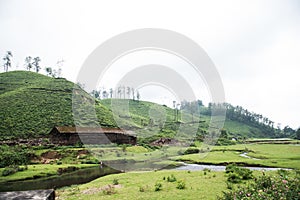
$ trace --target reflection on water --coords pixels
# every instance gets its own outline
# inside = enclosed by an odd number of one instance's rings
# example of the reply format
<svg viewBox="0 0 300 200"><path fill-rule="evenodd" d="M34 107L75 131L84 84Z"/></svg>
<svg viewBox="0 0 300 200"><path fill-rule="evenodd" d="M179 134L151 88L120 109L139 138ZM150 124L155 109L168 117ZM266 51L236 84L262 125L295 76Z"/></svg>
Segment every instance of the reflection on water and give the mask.
<svg viewBox="0 0 300 200"><path fill-rule="evenodd" d="M121 172L119 171L106 166L101 167L94 167L82 169L73 172L67 173L61 175L57 175L43 178L33 179L34 180L15 181L3 183L0 183L0 192L7 191L18 191L27 190L48 189L57 188L61 187L68 186L75 184L79 184L86 183L102 176L110 174L119 173Z"/></svg>

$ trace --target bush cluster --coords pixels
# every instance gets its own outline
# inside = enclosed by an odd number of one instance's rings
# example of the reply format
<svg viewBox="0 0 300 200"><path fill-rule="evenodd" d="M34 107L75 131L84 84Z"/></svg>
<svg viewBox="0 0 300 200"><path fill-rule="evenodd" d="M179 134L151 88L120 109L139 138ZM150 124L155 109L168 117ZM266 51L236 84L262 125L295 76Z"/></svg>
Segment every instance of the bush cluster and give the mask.
<svg viewBox="0 0 300 200"><path fill-rule="evenodd" d="M0 145L0 153L1 151L0 158L0 168L3 168L8 166L21 165L25 165L29 164L31 155L32 155L31 151L26 148L22 148L21 146L16 146Z"/></svg>
<svg viewBox="0 0 300 200"><path fill-rule="evenodd" d="M119 180L115 178L114 180L113 178L113 185L118 185L119 184Z"/></svg>
<svg viewBox="0 0 300 200"><path fill-rule="evenodd" d="M184 181L183 180L179 180L177 183L177 184L176 188L178 189L182 189L181 190L186 188L186 185Z"/></svg>
<svg viewBox="0 0 300 200"><path fill-rule="evenodd" d="M197 148L192 147L187 149L184 151L184 153L185 155L190 154L200 153L199 152L201 151Z"/></svg>
<svg viewBox="0 0 300 200"><path fill-rule="evenodd" d="M157 182L154 187L154 191L158 191L162 190L162 184L158 182Z"/></svg>
<svg viewBox="0 0 300 200"><path fill-rule="evenodd" d="M177 180L175 176L172 174L171 175L167 177L167 181L170 182L175 182Z"/></svg>
<svg viewBox="0 0 300 200"><path fill-rule="evenodd" d="M7 176L15 173L19 171L23 171L28 169L27 166L23 167L19 166L9 166L11 167L6 167L2 172L2 176Z"/></svg>
<svg viewBox="0 0 300 200"><path fill-rule="evenodd" d="M227 165L225 171L228 175L227 181L231 183L239 183L243 180L248 180L253 178L253 175L251 170L246 168L237 167L236 165L230 164L231 165Z"/></svg>
<svg viewBox="0 0 300 200"><path fill-rule="evenodd" d="M184 180L178 180L177 182L177 178L172 174L169 176L166 177L168 178L164 177L163 176L163 180L166 180L168 182L176 182L177 184L176 188L181 190L186 188L186 184ZM155 184L154 191L158 191L162 190L162 184L158 182ZM145 191L143 187L142 189L140 186L139 190L140 192L144 192Z"/></svg>
<svg viewBox="0 0 300 200"><path fill-rule="evenodd" d="M235 190L223 192L223 196L217 199L224 200L236 200L247 199L258 200L265 199L263 200L286 199L286 200L293 199L300 199L300 187L299 174L286 176L287 172L284 172L283 176L281 171L278 176L269 176L263 175L258 178L253 182L247 185L240 187Z"/></svg>

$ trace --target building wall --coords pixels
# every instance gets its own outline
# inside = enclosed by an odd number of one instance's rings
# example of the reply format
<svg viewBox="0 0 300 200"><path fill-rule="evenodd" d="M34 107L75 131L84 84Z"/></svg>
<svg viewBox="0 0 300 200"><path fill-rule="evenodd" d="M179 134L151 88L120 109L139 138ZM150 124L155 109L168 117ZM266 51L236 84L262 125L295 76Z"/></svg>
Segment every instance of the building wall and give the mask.
<svg viewBox="0 0 300 200"><path fill-rule="evenodd" d="M50 138L52 143L62 145L75 145L81 142L84 144L108 144L112 143L123 144L130 144L135 145L137 141L136 137L124 134L114 133L83 133L79 135L77 134L79 133L61 133L56 130L58 129L53 129L50 134Z"/></svg>

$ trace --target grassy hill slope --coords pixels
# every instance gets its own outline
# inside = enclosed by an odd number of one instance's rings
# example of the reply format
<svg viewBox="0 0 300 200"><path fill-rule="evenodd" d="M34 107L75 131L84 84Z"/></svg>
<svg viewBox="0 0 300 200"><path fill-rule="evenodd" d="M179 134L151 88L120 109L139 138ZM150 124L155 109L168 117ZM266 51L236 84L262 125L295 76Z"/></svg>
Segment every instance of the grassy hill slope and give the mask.
<svg viewBox="0 0 300 200"><path fill-rule="evenodd" d="M74 83L62 78L52 78L37 73L25 71L13 71L0 74L0 139L20 138L24 138L47 135L53 126L71 126L75 125L84 126L96 126L98 125L110 127L119 127L127 129L132 129L141 137L147 138L164 136L185 138L189 136L195 136L197 132L199 133L207 131L211 116L201 115L201 118L193 116L193 119L190 113L179 113L178 120L175 120L175 111L171 108L150 102L121 99L112 99L96 100ZM231 135L243 137L265 137L263 131L256 127L248 125L235 121L226 119L224 127ZM72 103L76 103L76 109L73 114ZM71 96L75 90L76 97ZM190 123L193 120L199 123ZM73 121L75 117L76 123Z"/></svg>
<svg viewBox="0 0 300 200"><path fill-rule="evenodd" d="M74 125L74 122L72 112L72 99L73 89L77 90L79 94L93 100L86 92L73 83L62 78L51 78L37 73L25 71L11 71L13 72L1 73L0 77L0 139L18 138L21 137L23 138L47 134L53 126L68 125ZM97 105L97 111L100 116L105 116L105 118L111 118L112 116L106 108L100 105ZM108 122L106 126L115 126L112 120L102 120L102 122Z"/></svg>

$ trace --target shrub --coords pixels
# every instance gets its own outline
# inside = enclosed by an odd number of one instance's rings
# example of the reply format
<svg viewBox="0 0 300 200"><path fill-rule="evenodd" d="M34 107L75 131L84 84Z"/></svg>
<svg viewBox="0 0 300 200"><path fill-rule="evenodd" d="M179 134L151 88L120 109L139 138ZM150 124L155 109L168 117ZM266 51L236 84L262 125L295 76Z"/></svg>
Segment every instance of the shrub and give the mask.
<svg viewBox="0 0 300 200"><path fill-rule="evenodd" d="M157 182L154 187L154 191L158 191L162 190L162 184L158 182Z"/></svg>
<svg viewBox="0 0 300 200"><path fill-rule="evenodd" d="M12 168L5 168L2 172L2 176L7 176L13 174L17 172L16 169Z"/></svg>
<svg viewBox="0 0 300 200"><path fill-rule="evenodd" d="M170 175L172 176L168 176L167 179L168 182L175 182L177 180L175 176L172 174Z"/></svg>
<svg viewBox="0 0 300 200"><path fill-rule="evenodd" d="M29 164L30 160L31 155L32 157L32 152L27 148L23 148L20 146L16 146L0 145L0 153L1 151L0 158L0 168L3 168L8 166L21 165L25 165Z"/></svg>
<svg viewBox="0 0 300 200"><path fill-rule="evenodd" d="M189 148L185 150L184 153L185 155L190 154L200 153L199 152L201 151L197 148Z"/></svg>
<svg viewBox="0 0 300 200"><path fill-rule="evenodd" d="M211 169L205 168L202 170L206 172L211 172Z"/></svg>
<svg viewBox="0 0 300 200"><path fill-rule="evenodd" d="M56 162L57 165L61 165L62 163L62 161L58 160Z"/></svg>
<svg viewBox="0 0 300 200"><path fill-rule="evenodd" d="M279 176L285 179L288 177L289 173L289 171L283 169L279 169L277 172Z"/></svg>
<svg viewBox="0 0 300 200"><path fill-rule="evenodd" d="M227 181L231 183L240 183L241 182L241 178L238 174L233 172L234 173L230 173L228 176Z"/></svg>
<svg viewBox="0 0 300 200"><path fill-rule="evenodd" d="M113 179L113 185L118 185L119 184L118 179Z"/></svg>
<svg viewBox="0 0 300 200"><path fill-rule="evenodd" d="M228 175L227 181L233 183L238 183L242 181L240 180L248 180L253 178L253 175L251 170L250 169L238 167L232 164L226 166L225 173L229 174Z"/></svg>
<svg viewBox="0 0 300 200"><path fill-rule="evenodd" d="M219 138L216 144L218 146L222 146L235 145L236 143L237 142L224 138Z"/></svg>
<svg viewBox="0 0 300 200"><path fill-rule="evenodd" d="M226 166L225 173L231 173L235 171L236 171L237 166L233 164L230 164Z"/></svg>
<svg viewBox="0 0 300 200"><path fill-rule="evenodd" d="M256 179L256 181L238 188L236 190L228 191L223 192L223 196L217 199L224 200L236 200L247 199L258 200L265 199L263 200L284 199L300 199L300 184L299 177L296 173L293 177L288 177L284 178L284 177L280 175L274 176L269 176L263 175Z"/></svg>
<svg viewBox="0 0 300 200"><path fill-rule="evenodd" d="M227 182L227 184L226 182L227 189L232 190L234 187L232 183Z"/></svg>
<svg viewBox="0 0 300 200"><path fill-rule="evenodd" d="M140 186L139 189L140 192L145 192L145 188L142 186Z"/></svg>
<svg viewBox="0 0 300 200"><path fill-rule="evenodd" d="M186 187L186 185L184 181L183 180L179 180L177 183L177 184L176 188L179 189L185 189Z"/></svg>
<svg viewBox="0 0 300 200"><path fill-rule="evenodd" d="M6 176L11 175L19 171L24 171L28 169L28 167L26 166L23 167L19 166L9 166L11 167L6 167L2 172L2 176Z"/></svg>

